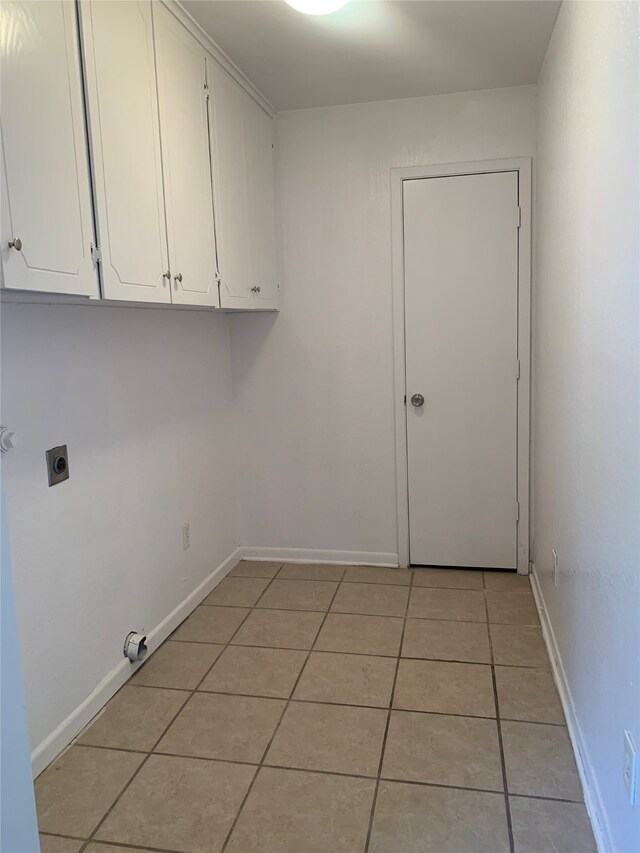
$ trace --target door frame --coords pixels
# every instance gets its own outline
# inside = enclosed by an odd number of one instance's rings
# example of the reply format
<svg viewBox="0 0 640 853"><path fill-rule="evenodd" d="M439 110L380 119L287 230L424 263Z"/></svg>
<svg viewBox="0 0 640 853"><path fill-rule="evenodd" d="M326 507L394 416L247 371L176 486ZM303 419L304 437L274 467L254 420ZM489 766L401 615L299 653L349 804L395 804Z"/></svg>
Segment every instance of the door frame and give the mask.
<svg viewBox="0 0 640 853"><path fill-rule="evenodd" d="M410 563L407 431L406 416L406 376L404 267L403 181L423 178L457 176L516 171L518 175L518 202L521 212L521 220L518 232L518 295L517 356L520 361L520 376L518 384L517 423L517 498L519 505L519 518L517 532L517 570L519 574L529 574L530 478L530 401L531 341L531 271L532 165L530 156L514 158L397 168L391 168L392 287L393 317L395 446L396 454L396 497L399 565L406 568Z"/></svg>

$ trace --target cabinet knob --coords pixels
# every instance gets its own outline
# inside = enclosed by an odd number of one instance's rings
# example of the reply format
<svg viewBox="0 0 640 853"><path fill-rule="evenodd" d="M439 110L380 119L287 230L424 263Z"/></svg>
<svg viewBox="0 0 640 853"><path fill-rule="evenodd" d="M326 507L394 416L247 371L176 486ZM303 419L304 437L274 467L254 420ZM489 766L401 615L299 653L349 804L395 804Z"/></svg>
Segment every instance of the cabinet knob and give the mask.
<svg viewBox="0 0 640 853"><path fill-rule="evenodd" d="M164 272L162 277L165 279L170 280L171 276L170 270L166 270L168 271Z"/></svg>
<svg viewBox="0 0 640 853"><path fill-rule="evenodd" d="M8 244L9 248L14 248L18 251L21 251L23 245L21 240L19 237L15 237L11 240L10 240Z"/></svg>
<svg viewBox="0 0 640 853"><path fill-rule="evenodd" d="M174 276L174 280L181 283L183 279L183 277L181 273L178 273L178 274Z"/></svg>
<svg viewBox="0 0 640 853"><path fill-rule="evenodd" d="M260 286L252 286L250 290L254 293L259 293L260 291Z"/></svg>

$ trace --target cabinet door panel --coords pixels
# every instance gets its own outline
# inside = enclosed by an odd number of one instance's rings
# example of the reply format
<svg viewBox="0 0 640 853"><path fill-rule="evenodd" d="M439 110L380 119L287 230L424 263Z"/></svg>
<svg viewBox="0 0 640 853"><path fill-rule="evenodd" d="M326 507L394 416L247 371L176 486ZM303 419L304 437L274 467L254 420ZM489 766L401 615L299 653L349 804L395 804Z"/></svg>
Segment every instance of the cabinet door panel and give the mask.
<svg viewBox="0 0 640 853"><path fill-rule="evenodd" d="M171 301L169 281L164 275L168 267L153 34L150 0L130 0L126 2L83 1L81 8L83 39L86 67L98 232L102 256L103 296L110 299L164 302Z"/></svg>
<svg viewBox="0 0 640 853"><path fill-rule="evenodd" d="M247 112L246 102L249 98L232 79L213 60L208 59L208 76L213 101L212 156L214 167L215 202L221 285L221 306L229 308L253 308L251 253L247 179L245 156L245 124Z"/></svg>
<svg viewBox="0 0 640 853"><path fill-rule="evenodd" d="M156 4L154 8L162 144L173 302L182 304L219 305L216 275L216 253L210 160L205 53L194 37L183 27L166 7Z"/></svg>
<svg viewBox="0 0 640 853"><path fill-rule="evenodd" d="M4 287L27 290L98 296L98 280L91 254L93 227L75 3L59 0L40 2L19 2L12 0L0 5L0 81L2 152L2 221L0 235ZM8 243L16 236L22 241L22 249L9 248Z"/></svg>
<svg viewBox="0 0 640 853"><path fill-rule="evenodd" d="M273 141L273 121L255 102L249 101L245 121L245 155L248 180L249 218L252 271L252 280L259 289L254 295L255 307L264 309L269 308L277 308L278 300L276 265L275 209L274 186Z"/></svg>

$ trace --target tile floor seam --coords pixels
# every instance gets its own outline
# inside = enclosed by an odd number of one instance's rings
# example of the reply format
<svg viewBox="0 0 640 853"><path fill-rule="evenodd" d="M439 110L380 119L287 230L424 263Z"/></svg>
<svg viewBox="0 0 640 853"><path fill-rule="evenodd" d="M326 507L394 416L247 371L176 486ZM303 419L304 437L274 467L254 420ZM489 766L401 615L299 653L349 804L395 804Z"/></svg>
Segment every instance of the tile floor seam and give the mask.
<svg viewBox="0 0 640 853"><path fill-rule="evenodd" d="M189 851L183 850L179 850L175 848L160 848L152 846L148 846L133 845L129 843L118 842L116 846L125 849L137 850L148 851L151 853L189 853ZM92 839L89 843L104 846L114 846L113 842L103 841L96 839Z"/></svg>
<svg viewBox="0 0 640 853"><path fill-rule="evenodd" d="M216 644L225 646L197 684L196 687L189 691L189 695L185 700L154 743L149 751L138 767L92 832L87 840L81 848L79 853L84 853L86 848L94 839L95 835L103 825L123 796L138 776L152 755L161 755L163 754L154 752L171 726L194 696L209 673L230 642L245 622L253 608L248 608L244 617L232 633L228 641L224 644L220 643ZM270 585L273 579L271 579L263 591L262 595ZM185 619L180 625L184 623Z"/></svg>
<svg viewBox="0 0 640 853"><path fill-rule="evenodd" d="M331 606L342 583L338 582L332 596L328 607L318 627L315 635L310 647L306 652L305 660L292 687L288 698L285 703L281 714L264 751L253 777L236 813L229 830L221 847L220 853L225 853L227 847L230 841L245 805L250 795L260 771L264 764L265 760L279 730L292 698L308 662L314 644L327 618Z"/></svg>
<svg viewBox="0 0 640 853"><path fill-rule="evenodd" d="M403 646L408 614L411 598L415 573L411 569L410 581L408 587L408 592L399 645L389 704L381 748L379 764L371 807L367 832L364 849L364 853L368 853L370 845L380 784L388 734L395 695L402 650Z"/></svg>
<svg viewBox="0 0 640 853"><path fill-rule="evenodd" d="M487 599L486 578L485 572L483 572L483 594L487 617L491 666L491 673L495 707L496 713L496 721L499 751L504 792L505 813L507 825L508 838L510 853L515 853L515 846L509 797L508 784L500 718L497 685L495 670L495 664L492 640L489 624L489 611Z"/></svg>

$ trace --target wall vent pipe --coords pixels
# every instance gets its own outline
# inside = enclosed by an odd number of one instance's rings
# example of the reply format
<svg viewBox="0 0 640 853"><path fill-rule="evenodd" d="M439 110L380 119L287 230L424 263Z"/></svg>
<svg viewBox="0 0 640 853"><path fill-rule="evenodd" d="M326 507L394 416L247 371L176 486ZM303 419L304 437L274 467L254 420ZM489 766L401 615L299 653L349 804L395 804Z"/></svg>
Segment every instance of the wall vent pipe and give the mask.
<svg viewBox="0 0 640 853"><path fill-rule="evenodd" d="M132 663L144 660L147 654L146 635L132 631L126 636L123 649L124 656L128 658Z"/></svg>

